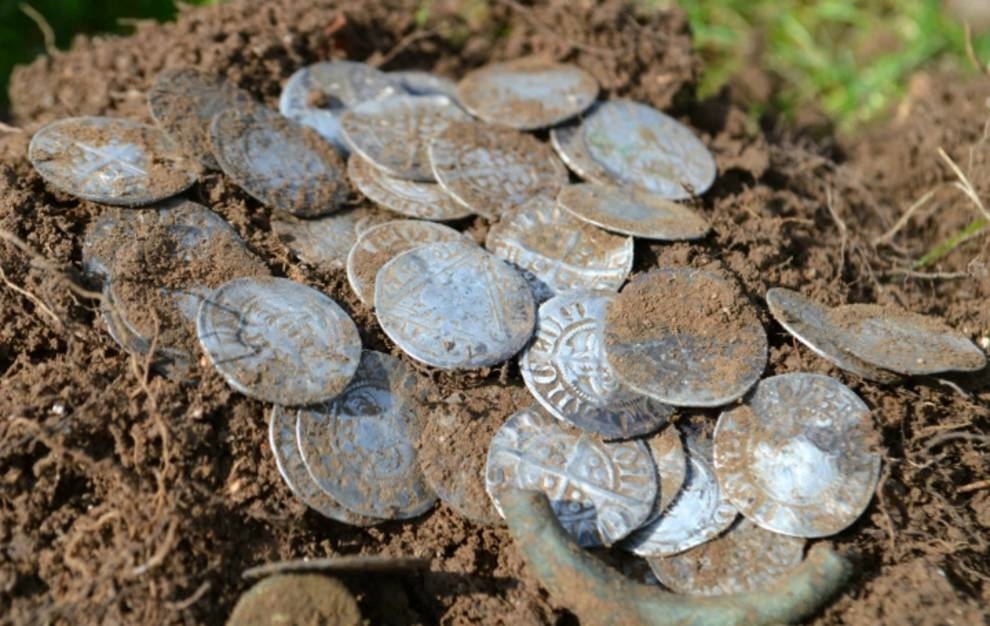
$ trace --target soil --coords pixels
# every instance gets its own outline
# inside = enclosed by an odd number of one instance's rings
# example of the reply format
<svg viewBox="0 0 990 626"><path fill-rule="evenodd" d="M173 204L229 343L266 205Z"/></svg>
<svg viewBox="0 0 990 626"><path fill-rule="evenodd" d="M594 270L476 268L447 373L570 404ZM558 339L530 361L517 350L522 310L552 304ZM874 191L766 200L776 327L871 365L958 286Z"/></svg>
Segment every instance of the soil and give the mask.
<svg viewBox="0 0 990 626"><path fill-rule="evenodd" d="M360 530L327 521L295 499L279 477L267 446L265 405L234 392L208 367L197 385L181 385L152 373L117 347L101 328L98 302L81 289L81 234L103 209L47 187L25 158L30 135L48 120L79 115L114 115L150 122L145 96L157 71L185 66L225 77L272 107L287 76L304 64L335 57L369 60L388 69L418 68L456 78L486 62L536 54L580 65L600 81L604 94L646 101L693 125L716 154L720 175L712 189L693 206L714 225L708 239L687 243L638 242L635 272L669 265L719 269L735 277L769 331L770 357L766 375L797 371L822 372L843 380L867 401L883 440L884 466L876 496L859 522L831 540L839 550L856 555L856 575L835 603L811 620L817 624L930 624L986 622L990 603L990 412L990 373L914 379L887 388L845 374L814 355L772 322L761 300L767 288L782 285L826 303L873 302L935 316L980 343L990 334L988 237L974 237L931 268L912 270L910 262L979 216L977 207L950 183L958 180L937 148L956 162L982 199L990 188L990 143L983 141L990 81L920 75L895 119L853 143L755 124L734 103L731 90L703 103L692 98L699 68L683 15L675 11L645 15L631 1L551 2L528 8L511 1L475 2L244 0L209 8L185 8L175 24L140 24L133 38L78 38L70 51L17 70L10 85L13 120L24 132L0 132L0 218L4 301L0 347L0 621L12 623L223 623L248 584L239 574L251 565L281 559L357 553L430 558L429 572L347 578L365 618L375 624L445 623L574 624L565 598L551 598L542 590L504 529L475 525L443 506L417 519ZM358 323L365 348L399 354L377 328L372 313L352 296L342 269L317 269L294 261L271 229L271 212L219 174L204 174L188 196L222 214L274 273L317 287L339 301ZM432 401L438 404L457 391L519 381L516 365L455 375L410 364L436 387ZM887 235L907 209L932 188L937 191L894 234ZM463 226L481 242L487 225L479 218ZM431 7L423 30L414 17L421 6ZM711 422L714 410L691 415Z"/></svg>

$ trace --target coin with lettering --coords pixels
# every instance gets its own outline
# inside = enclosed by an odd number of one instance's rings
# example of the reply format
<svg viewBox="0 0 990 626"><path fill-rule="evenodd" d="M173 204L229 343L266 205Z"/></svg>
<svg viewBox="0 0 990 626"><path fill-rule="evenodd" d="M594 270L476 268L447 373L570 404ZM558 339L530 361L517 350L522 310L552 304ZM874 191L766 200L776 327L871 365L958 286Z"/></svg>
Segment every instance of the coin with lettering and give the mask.
<svg viewBox="0 0 990 626"><path fill-rule="evenodd" d="M562 125L553 127L550 131L550 141L554 150L571 171L583 179L594 184L605 185L616 184L616 179L588 154L580 121L572 121ZM589 113L595 109L591 108Z"/></svg>
<svg viewBox="0 0 990 626"><path fill-rule="evenodd" d="M690 240L702 238L711 230L710 224L693 210L677 202L634 189L584 183L564 186L557 198L558 205L581 220L612 232L648 239L661 240Z"/></svg>
<svg viewBox="0 0 990 626"><path fill-rule="evenodd" d="M399 70L386 73L388 77L407 93L416 96L446 96L456 104L458 100L456 83L449 79L430 72L418 70Z"/></svg>
<svg viewBox="0 0 990 626"><path fill-rule="evenodd" d="M348 160L348 175L356 187L367 197L380 206L395 212L412 218L442 221L459 219L468 216L472 212L454 200L438 183L407 180L390 176L370 164L359 155L353 154Z"/></svg>
<svg viewBox="0 0 990 626"><path fill-rule="evenodd" d="M276 214L272 216L271 223L272 230L293 255L304 263L324 268L343 269L346 265L347 256L361 234L372 226L396 219L394 214L372 207L357 207L338 211L324 217L309 219L297 218L287 214Z"/></svg>

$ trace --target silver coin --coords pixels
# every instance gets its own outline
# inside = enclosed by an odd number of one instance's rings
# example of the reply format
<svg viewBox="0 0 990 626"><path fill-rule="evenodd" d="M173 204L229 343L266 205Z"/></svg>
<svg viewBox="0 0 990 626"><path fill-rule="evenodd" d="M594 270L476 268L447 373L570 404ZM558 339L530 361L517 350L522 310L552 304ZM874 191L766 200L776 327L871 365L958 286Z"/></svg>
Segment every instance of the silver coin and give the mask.
<svg viewBox="0 0 990 626"><path fill-rule="evenodd" d="M215 155L224 173L248 193L266 206L300 217L317 217L338 210L347 197L349 189L345 179L343 162L331 146L310 129L261 107L248 111L228 109L216 116L211 126L211 139Z"/></svg>
<svg viewBox="0 0 990 626"><path fill-rule="evenodd" d="M429 72L417 70L401 70L387 73L388 77L407 93L414 96L444 96L457 104L457 84L451 80Z"/></svg>
<svg viewBox="0 0 990 626"><path fill-rule="evenodd" d="M74 117L51 122L37 131L29 144L28 157L37 172L53 187L82 199L111 205L128 206L146 205L182 193L196 182L198 166L182 154L160 129L128 119L100 117Z"/></svg>
<svg viewBox="0 0 990 626"><path fill-rule="evenodd" d="M711 229L710 224L693 210L679 203L631 188L608 187L584 183L565 186L557 197L558 204L565 210L584 221L610 231L647 239L662 240L692 240L704 237Z"/></svg>
<svg viewBox="0 0 990 626"><path fill-rule="evenodd" d="M452 122L469 120L468 116L447 98L442 96L419 97L402 95L380 100L367 101L342 113L340 120L344 138L352 150L364 158L372 165L390 176L419 181L434 182L434 178L427 153L427 147L430 140L442 132Z"/></svg>
<svg viewBox="0 0 990 626"><path fill-rule="evenodd" d="M680 432L674 424L670 424L658 433L646 440L657 469L659 482L659 493L646 524L656 520L666 511L679 495L686 481L688 468L687 463L687 458Z"/></svg>
<svg viewBox="0 0 990 626"><path fill-rule="evenodd" d="M317 290L289 280L280 278L250 279L234 279L219 287L208 300L204 301L197 317L197 336L209 360L233 388L251 397L286 406L304 405L328 400L338 395L354 376L361 354L361 340L354 323L337 303Z"/></svg>
<svg viewBox="0 0 990 626"><path fill-rule="evenodd" d="M532 130L552 126L577 115L589 107L597 97L599 86L591 75L574 65L557 63L534 57L526 57L507 62L490 64L468 73L458 84L459 100L472 114L488 122L507 126L521 130Z"/></svg>
<svg viewBox="0 0 990 626"><path fill-rule="evenodd" d="M586 433L569 429L535 407L515 413L497 432L490 445L486 467L486 487L499 511L499 490L507 486L543 491L562 525L581 546L611 545L625 537L642 523L650 512L657 492L656 470L645 444L638 440L606 443Z"/></svg>
<svg viewBox="0 0 990 626"><path fill-rule="evenodd" d="M375 294L375 280L380 269L391 259L405 251L427 244L461 239L465 237L459 232L441 224L416 220L395 220L380 224L369 229L362 234L348 253L346 264L347 279L351 287L362 303L373 307Z"/></svg>
<svg viewBox="0 0 990 626"><path fill-rule="evenodd" d="M509 209L540 195L554 198L567 180L567 170L547 146L535 138L509 129L501 129L476 123L451 124L429 144L429 157L435 177L451 196L474 213L490 219L501 215Z"/></svg>
<svg viewBox="0 0 990 626"><path fill-rule="evenodd" d="M347 256L360 234L372 226L392 220L397 216L369 206L342 210L325 217L312 219L296 218L286 214L277 214L272 216L271 223L272 230L289 251L304 263L320 267L335 269L344 269Z"/></svg>
<svg viewBox="0 0 990 626"><path fill-rule="evenodd" d="M152 350L152 338L144 334L132 325L113 298L113 285L111 280L104 284L102 295L101 314L109 336L128 354L146 357ZM155 351L150 363L152 369L163 374L170 379L178 381L186 380L189 376L192 365L191 355L187 351L155 342Z"/></svg>
<svg viewBox="0 0 990 626"><path fill-rule="evenodd" d="M573 121L562 125L553 127L550 131L550 142L554 150L571 171L581 178L589 182L601 185L617 184L615 178L588 154L580 121ZM594 111L594 106L588 112Z"/></svg>
<svg viewBox="0 0 990 626"><path fill-rule="evenodd" d="M472 213L456 201L438 183L413 181L390 176L370 164L358 155L351 155L347 162L349 178L363 194L374 202L389 210L413 218L442 221L460 219Z"/></svg>
<svg viewBox="0 0 990 626"><path fill-rule="evenodd" d="M82 269L87 274L105 279L109 277L113 256L120 241L126 241L133 231L132 222L135 216L140 216L144 212L132 211L124 212L118 209L111 208L100 214L86 229L82 243Z"/></svg>
<svg viewBox="0 0 990 626"><path fill-rule="evenodd" d="M416 375L398 359L378 352L363 351L357 372L352 381L338 397L324 405L304 408L298 412L297 431L300 448L307 467L319 486L347 508L362 515L387 519L405 519L418 516L434 506L437 497L427 486L419 466L416 447L422 429L423 409L415 393Z"/></svg>
<svg viewBox="0 0 990 626"><path fill-rule="evenodd" d="M582 127L588 154L614 177L629 185L638 186L667 199L681 199L703 194L714 182L717 171L715 160L711 153L690 129L674 119L647 105L627 100L612 100L601 104L584 120Z"/></svg>
<svg viewBox="0 0 990 626"><path fill-rule="evenodd" d="M626 439L655 431L665 424L673 412L672 408L630 389L620 382L606 359L602 343L602 331L606 307L613 295L606 292L576 291L554 297L540 306L535 338L520 358L520 369L524 382L533 396L551 416L608 439Z"/></svg>
<svg viewBox="0 0 990 626"><path fill-rule="evenodd" d="M744 406L721 414L715 432L715 463L719 481L726 495L748 519L769 530L799 537L824 537L837 533L852 524L868 506L878 482L881 458L876 449L879 438L873 427L868 406L851 390L834 378L813 374L784 374L762 380Z"/></svg>
<svg viewBox="0 0 990 626"><path fill-rule="evenodd" d="M842 369L869 380L885 383L893 383L901 378L895 374L873 366L850 353L837 340L841 330L830 321L829 308L803 296L798 292L781 288L772 288L767 291L766 300L770 313L784 329L819 356L833 363Z"/></svg>
<svg viewBox="0 0 990 626"><path fill-rule="evenodd" d="M398 255L381 268L376 278L375 307L378 320L385 333L408 354L421 362L441 368L464 369L483 367L501 363L518 352L532 336L535 319L535 303L525 279L505 262L466 240L425 245Z"/></svg>

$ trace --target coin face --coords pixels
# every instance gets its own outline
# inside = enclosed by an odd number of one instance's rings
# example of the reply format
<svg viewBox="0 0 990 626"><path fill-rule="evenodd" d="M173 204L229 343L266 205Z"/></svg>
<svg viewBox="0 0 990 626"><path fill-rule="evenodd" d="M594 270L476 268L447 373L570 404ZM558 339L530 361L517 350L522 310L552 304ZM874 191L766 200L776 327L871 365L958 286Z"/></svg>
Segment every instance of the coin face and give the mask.
<svg viewBox="0 0 990 626"><path fill-rule="evenodd" d="M401 89L410 95L417 96L444 96L457 104L457 85L451 80L430 72L415 70L401 70L386 73L388 77L394 82L398 84Z"/></svg>
<svg viewBox="0 0 990 626"><path fill-rule="evenodd" d="M557 154L570 170L583 179L592 183L603 185L614 184L615 180L603 167L588 154L580 122L570 122L562 125L553 127L550 131L551 145Z"/></svg>
<svg viewBox="0 0 990 626"><path fill-rule="evenodd" d="M344 175L344 163L331 146L312 130L263 108L247 111L229 108L216 116L211 126L211 140L215 155L224 173L248 193L266 206L300 217L317 217L338 210L347 197L348 187Z"/></svg>
<svg viewBox="0 0 990 626"><path fill-rule="evenodd" d="M627 100L613 100L600 104L583 122L582 128L588 153L616 179L669 199L681 199L703 194L713 183L717 174L715 160L711 153L689 128L672 118L647 105Z"/></svg>
<svg viewBox="0 0 990 626"><path fill-rule="evenodd" d="M355 324L334 301L320 292L301 284L282 278L247 279L234 279L220 287L201 305L197 319L197 337L210 362L234 389L255 398L286 406L296 406L326 401L338 395L354 376L361 355L361 341Z"/></svg>
<svg viewBox="0 0 990 626"><path fill-rule="evenodd" d="M405 519L418 516L433 507L437 498L426 484L418 463L416 445L422 429L423 409L416 396L416 377L399 359L378 352L363 351L357 373L349 385L336 399L322 405L300 409L297 415L297 431L301 452L307 467L319 486L347 508L362 515L385 519Z"/></svg>
<svg viewBox="0 0 990 626"><path fill-rule="evenodd" d="M376 278L375 295L376 315L383 330L398 346L415 359L432 366L453 369L468 369L494 365L508 359L520 350L532 335L535 319L535 304L529 286L521 275L506 263L470 242L460 240L421 246L398 255L381 268Z"/></svg>
<svg viewBox="0 0 990 626"><path fill-rule="evenodd" d="M714 407L726 404L740 397L757 382L766 366L768 346L766 334L755 312L733 283L720 274L688 268L669 268L652 271L635 277L609 305L605 322L605 350L609 361L621 380L634 389L674 406Z"/></svg>
<svg viewBox="0 0 990 626"><path fill-rule="evenodd" d="M486 467L486 487L498 509L500 490L507 486L543 491L562 525L581 546L611 545L637 528L648 516L657 492L656 470L643 441L604 442L588 434L567 428L538 409L532 408L517 412L498 430L490 445Z"/></svg>
<svg viewBox="0 0 990 626"><path fill-rule="evenodd" d="M389 210L412 218L442 221L459 219L468 216L471 212L455 200L438 183L407 180L390 176L371 165L359 155L351 155L347 162L349 178L363 194L374 202Z"/></svg>
<svg viewBox="0 0 990 626"><path fill-rule="evenodd" d="M364 623L357 602L345 586L337 580L321 574L280 574L264 578L241 596L232 611L227 624L242 626L266 626L277 620L287 624L317 623L338 626L357 626Z"/></svg>
<svg viewBox="0 0 990 626"><path fill-rule="evenodd" d="M37 172L53 187L76 197L109 205L134 206L146 205L178 194L195 184L198 169L194 162L182 154L174 144L157 128L128 119L101 117L73 117L49 123L37 131L29 144L28 157Z"/></svg>
<svg viewBox="0 0 990 626"><path fill-rule="evenodd" d="M702 238L710 231L710 224L693 210L679 203L630 188L624 188L584 183L564 186L557 198L558 205L581 220L610 231L647 239L662 240L690 240Z"/></svg>
<svg viewBox="0 0 990 626"><path fill-rule="evenodd" d="M468 73L458 84L458 98L472 114L490 123L503 125L522 130L532 130L552 126L582 112L593 103L598 93L598 84L591 75L574 65L556 63L535 57L526 57L503 63L493 63Z"/></svg>
<svg viewBox="0 0 990 626"><path fill-rule="evenodd" d="M874 430L868 407L852 390L833 378L814 374L785 374L762 380L744 406L721 414L715 432L715 463L720 483L726 495L748 519L769 530L798 537L823 537L837 533L852 524L869 504L877 485L881 458L875 448L879 439Z"/></svg>
<svg viewBox="0 0 990 626"><path fill-rule="evenodd" d="M393 220L396 216L381 210L369 207L358 207L339 211L325 217L312 219L301 219L285 214L272 215L271 224L272 230L289 251L304 263L325 268L342 269L346 266L346 258L360 234L372 226Z"/></svg>
<svg viewBox="0 0 990 626"><path fill-rule="evenodd" d="M560 208L552 198L537 196L519 207L508 211L489 230L485 246L494 254L533 274L553 292L558 294L574 290L598 290L617 291L631 271L633 262L633 242L631 238L611 234L581 221Z"/></svg>
<svg viewBox="0 0 990 626"><path fill-rule="evenodd" d="M680 432L674 424L670 424L659 432L650 437L646 441L657 468L659 483L659 494L647 523L651 522L659 518L662 513L666 511L679 495L686 481L687 475L687 458Z"/></svg>
<svg viewBox="0 0 990 626"><path fill-rule="evenodd" d="M602 344L602 335L606 306L613 295L606 292L575 291L552 298L540 306L535 339L520 358L520 371L527 387L533 396L551 416L608 439L626 439L658 430L673 412L672 408L632 390L619 381L606 358Z"/></svg>
<svg viewBox="0 0 990 626"><path fill-rule="evenodd" d="M509 129L501 129L476 123L453 123L430 143L428 152L434 175L447 192L472 212L491 219L537 196L555 197L567 180L567 170L547 146L535 138Z"/></svg>

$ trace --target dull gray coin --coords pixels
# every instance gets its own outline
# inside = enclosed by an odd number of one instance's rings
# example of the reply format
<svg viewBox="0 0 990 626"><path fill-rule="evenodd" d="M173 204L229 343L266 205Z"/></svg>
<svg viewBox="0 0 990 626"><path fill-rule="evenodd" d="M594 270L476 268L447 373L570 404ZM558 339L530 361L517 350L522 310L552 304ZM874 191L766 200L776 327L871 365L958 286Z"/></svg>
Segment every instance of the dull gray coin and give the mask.
<svg viewBox="0 0 990 626"><path fill-rule="evenodd" d="M558 155L568 168L584 180L597 184L603 185L616 184L616 179L596 161L588 153L584 138L581 122L574 121L560 126L556 126L550 130L550 138L551 144ZM595 109L591 108L589 113Z"/></svg>
<svg viewBox="0 0 990 626"><path fill-rule="evenodd" d="M416 360L441 368L468 369L499 364L517 353L531 337L535 320L535 305L531 291L524 278L508 264L470 242L461 240L422 246L398 255L383 266L376 277L375 298L376 315L383 330L397 345Z"/></svg>
<svg viewBox="0 0 990 626"><path fill-rule="evenodd" d="M437 496L428 488L419 466L416 447L422 429L423 409L416 395L416 376L402 361L388 355L372 351L363 351L357 372L349 385L337 398L322 405L302 409L298 412L297 433L302 456L310 473L319 486L347 508L362 515L387 519L405 519L418 516L434 506Z"/></svg>
<svg viewBox="0 0 990 626"><path fill-rule="evenodd" d="M533 396L550 415L608 439L626 439L658 430L673 412L671 407L632 390L620 382L606 359L602 342L602 334L606 307L613 294L599 291L575 291L555 297L540 305L535 339L520 358L520 371L527 387Z"/></svg>
<svg viewBox="0 0 990 626"><path fill-rule="evenodd" d="M355 324L337 303L319 291L284 278L242 279L232 280L219 287L201 306L196 320L198 339L209 360L233 388L249 396L277 404L291 406L310 404L328 400L338 395L354 376L361 354L361 341Z"/></svg>
<svg viewBox="0 0 990 626"><path fill-rule="evenodd" d="M662 430L646 440L657 469L659 482L659 493L646 524L659 518L662 513L666 511L679 495L686 481L688 468L687 463L687 458L680 432L675 424L670 424Z"/></svg>
<svg viewBox="0 0 990 626"><path fill-rule="evenodd" d="M715 430L715 464L719 482L725 494L746 517L762 527L779 533L801 537L824 537L837 533L852 524L869 504L878 482L881 459L876 449L879 439L871 420L869 408L852 390L833 378L815 374L784 374L762 380L744 405L721 415Z"/></svg>
<svg viewBox="0 0 990 626"><path fill-rule="evenodd" d="M370 164L359 155L354 154L347 160L348 175L356 187L369 199L387 209L412 218L442 221L460 219L472 213L456 201L438 183L407 180L390 176Z"/></svg>
<svg viewBox="0 0 990 626"><path fill-rule="evenodd" d="M28 157L37 172L53 187L82 199L111 205L128 206L146 205L181 193L196 182L198 166L188 158L157 128L128 119L101 117L74 117L51 122L37 131L29 144Z"/></svg>
<svg viewBox="0 0 990 626"><path fill-rule="evenodd" d="M606 443L588 434L568 428L535 407L515 413L499 430L491 441L486 464L486 487L498 509L499 491L505 486L543 491L562 525L581 546L611 545L625 537L647 519L657 493L656 470L645 444L638 440Z"/></svg>
<svg viewBox="0 0 990 626"><path fill-rule="evenodd" d="M521 130L532 130L552 126L577 115L589 107L595 100L599 88L596 80L588 73L574 65L557 63L536 57L525 57L506 62L490 64L470 72L458 84L458 99L472 114L488 122L507 126Z"/></svg>
<svg viewBox="0 0 990 626"><path fill-rule="evenodd" d="M647 105L627 100L613 100L602 103L583 121L582 128L588 153L614 177L630 185L637 186L665 198L680 199L703 194L714 182L716 175L716 162L711 153L690 129L674 119Z"/></svg>
<svg viewBox="0 0 990 626"><path fill-rule="evenodd" d="M387 73L388 77L407 93L414 96L445 96L456 104L458 100L457 93L457 85L451 80L429 72L417 70L401 70Z"/></svg>
<svg viewBox="0 0 990 626"><path fill-rule="evenodd" d="M307 574L279 574L265 578L253 586L239 598L226 622L226 626L260 626L314 624L325 626L359 626L364 623L357 602L346 586L337 580L321 574L311 573Z"/></svg>
<svg viewBox="0 0 990 626"><path fill-rule="evenodd" d="M325 217L312 219L304 219L285 214L276 214L272 216L271 223L272 230L289 251L304 263L325 268L342 269L346 266L346 258L360 235L372 226L396 219L396 215L371 207L358 207L339 211Z"/></svg>
<svg viewBox="0 0 990 626"><path fill-rule="evenodd" d="M82 243L82 268L85 273L104 279L108 278L113 257L121 241L129 239L133 229L132 221L144 212L126 211L114 208L108 208L87 226Z"/></svg>
<svg viewBox="0 0 990 626"><path fill-rule="evenodd" d="M710 231L710 224L693 210L679 203L631 188L608 187L584 183L564 186L557 198L558 204L565 210L584 221L613 232L654 240L690 240L702 238Z"/></svg>

